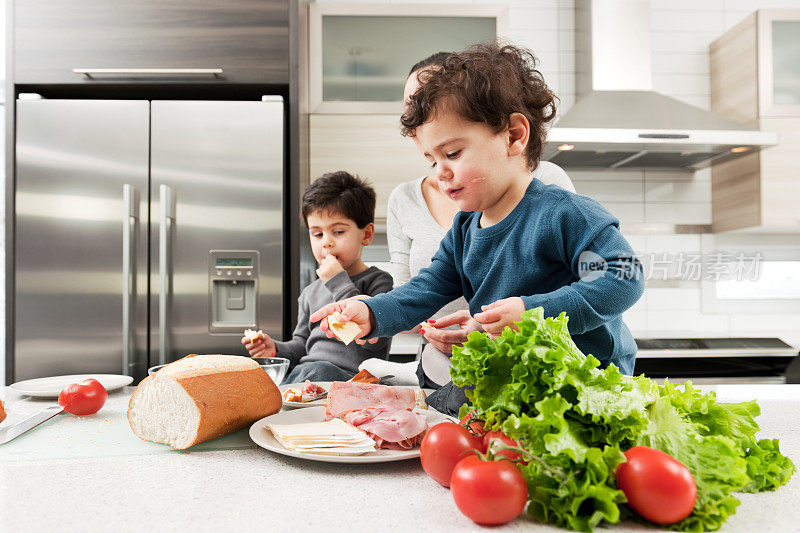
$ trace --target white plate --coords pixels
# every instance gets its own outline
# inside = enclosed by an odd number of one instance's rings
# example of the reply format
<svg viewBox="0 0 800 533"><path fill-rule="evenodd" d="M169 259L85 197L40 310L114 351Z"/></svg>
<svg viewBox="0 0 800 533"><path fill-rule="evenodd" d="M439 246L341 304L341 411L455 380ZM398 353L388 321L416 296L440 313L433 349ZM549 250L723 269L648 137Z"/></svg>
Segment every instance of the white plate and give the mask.
<svg viewBox="0 0 800 533"><path fill-rule="evenodd" d="M325 403L325 398L304 402L299 402L283 401L283 407L287 409L291 409L303 407L310 407L324 405ZM303 383L294 383L292 384L288 384L280 385L279 388L281 395L290 388L299 389L303 386ZM322 381L320 382L313 382L317 385L323 388L327 392L333 382L327 381Z"/></svg>
<svg viewBox="0 0 800 533"><path fill-rule="evenodd" d="M129 384L133 381L133 377L121 375L103 374L80 374L78 375L69 375L32 379L18 382L10 385L11 389L17 392L28 396L42 398L57 398L60 392L68 385L82 381L89 378L93 378L100 382L108 392L119 389Z"/></svg>
<svg viewBox="0 0 800 533"><path fill-rule="evenodd" d="M251 426L249 433L252 440L258 445L270 451L289 456L323 462L346 463L374 463L396 461L416 458L420 456L420 447L409 450L389 450L383 449L357 456L331 456L312 454L290 450L283 447L265 427L267 423L286 424L294 424L323 421L325 413L325 406L315 406L310 408L285 411L260 419ZM447 420L455 421L456 420L437 411L418 409L416 411L426 416L429 426Z"/></svg>

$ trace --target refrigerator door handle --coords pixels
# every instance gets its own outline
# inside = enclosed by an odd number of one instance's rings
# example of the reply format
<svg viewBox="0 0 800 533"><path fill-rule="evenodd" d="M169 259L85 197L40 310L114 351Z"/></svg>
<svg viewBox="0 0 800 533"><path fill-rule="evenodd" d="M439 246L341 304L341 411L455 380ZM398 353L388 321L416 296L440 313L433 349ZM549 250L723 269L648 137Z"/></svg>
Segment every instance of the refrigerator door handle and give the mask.
<svg viewBox="0 0 800 533"><path fill-rule="evenodd" d="M159 364L166 364L168 351L168 319L169 299L171 291L171 236L175 219L175 197L172 188L163 184L159 186L160 202L159 245L159 278L160 282L159 303Z"/></svg>
<svg viewBox="0 0 800 533"><path fill-rule="evenodd" d="M135 296L136 290L135 286L136 276L135 248L138 214L138 196L136 188L129 184L124 184L122 197L125 210L125 215L123 227L123 280L122 303L122 320L123 324L122 333L122 375L131 375L134 333L133 328L135 312Z"/></svg>

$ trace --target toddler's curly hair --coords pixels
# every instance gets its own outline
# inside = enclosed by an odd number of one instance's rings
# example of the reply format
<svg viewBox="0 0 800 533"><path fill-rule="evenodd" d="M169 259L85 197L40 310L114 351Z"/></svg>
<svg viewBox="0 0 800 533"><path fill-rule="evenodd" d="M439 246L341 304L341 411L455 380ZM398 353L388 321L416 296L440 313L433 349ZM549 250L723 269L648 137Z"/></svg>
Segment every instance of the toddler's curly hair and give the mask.
<svg viewBox="0 0 800 533"><path fill-rule="evenodd" d="M525 155L529 169L534 170L538 165L546 136L546 125L555 117L557 96L547 87L541 72L536 69L537 60L531 51L524 48L497 42L486 42L473 45L463 51L450 54L440 68L422 70L418 75L421 86L409 99L401 121L403 135L413 137L417 127L434 118L436 112L444 109L455 112L467 120L482 123L498 134L507 128L511 113L521 113L528 119L531 131Z"/></svg>

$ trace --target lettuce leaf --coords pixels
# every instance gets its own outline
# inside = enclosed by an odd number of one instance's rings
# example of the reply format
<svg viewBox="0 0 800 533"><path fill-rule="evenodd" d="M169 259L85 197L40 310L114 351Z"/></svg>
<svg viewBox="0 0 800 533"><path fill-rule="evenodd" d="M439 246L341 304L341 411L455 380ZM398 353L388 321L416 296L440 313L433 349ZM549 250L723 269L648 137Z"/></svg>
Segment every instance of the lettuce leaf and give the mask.
<svg viewBox="0 0 800 533"><path fill-rule="evenodd" d="M465 392L473 407L464 406L461 411L476 410L489 429L498 429L521 442L539 459L521 467L529 485L529 513L540 521L576 530L590 531L598 525L613 524L632 514L613 476L618 465L625 460L623 451L638 444L663 450L685 464L697 482L698 496L693 514L670 528L685 531L717 530L739 505L732 492L772 490L786 483L796 469L789 459L780 454L777 440L754 439L759 428L754 419L761 412L755 401L733 404L717 403L715 393L703 393L687 383L682 390L668 381L661 387L648 378L624 376L613 365L603 370L595 357L583 354L569 337L566 314L546 318L541 307L524 312L516 332L508 328L496 340L474 331L462 347L453 349L451 376L455 385L472 387Z"/></svg>

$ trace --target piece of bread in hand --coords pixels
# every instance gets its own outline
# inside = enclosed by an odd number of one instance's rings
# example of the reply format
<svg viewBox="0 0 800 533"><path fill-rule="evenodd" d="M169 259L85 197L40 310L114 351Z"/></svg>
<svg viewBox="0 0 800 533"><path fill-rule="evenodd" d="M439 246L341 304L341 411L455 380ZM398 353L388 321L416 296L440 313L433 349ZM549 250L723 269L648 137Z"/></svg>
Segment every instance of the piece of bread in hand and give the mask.
<svg viewBox="0 0 800 533"><path fill-rule="evenodd" d="M170 364L143 380L137 387L129 403L127 415L129 423L135 435L144 440L167 444L178 450L236 431L280 410L282 403L280 391L266 372L254 360L240 356L216 355L191 355Z"/></svg>
<svg viewBox="0 0 800 533"><path fill-rule="evenodd" d="M251 344L264 336L262 329L257 331L250 329L246 329L244 332L244 336L250 340Z"/></svg>

